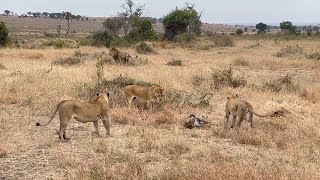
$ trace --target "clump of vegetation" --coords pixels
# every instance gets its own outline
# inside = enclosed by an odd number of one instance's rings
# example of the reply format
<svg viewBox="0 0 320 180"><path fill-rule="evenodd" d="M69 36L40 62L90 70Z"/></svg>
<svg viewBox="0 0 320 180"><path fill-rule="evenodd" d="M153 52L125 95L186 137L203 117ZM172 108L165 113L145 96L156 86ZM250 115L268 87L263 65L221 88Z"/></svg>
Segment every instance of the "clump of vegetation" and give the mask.
<svg viewBox="0 0 320 180"><path fill-rule="evenodd" d="M4 149L0 148L0 158L5 158L7 155L7 151Z"/></svg>
<svg viewBox="0 0 320 180"><path fill-rule="evenodd" d="M136 52L142 54L152 54L156 53L154 49L147 44L148 43L142 42L144 43L140 43L136 48Z"/></svg>
<svg viewBox="0 0 320 180"><path fill-rule="evenodd" d="M265 34L268 27L267 26L267 25L261 22L257 24L256 25L256 29L258 30L257 33L260 34Z"/></svg>
<svg viewBox="0 0 320 180"><path fill-rule="evenodd" d="M200 34L201 32L201 24L202 24L200 20L202 13L198 13L194 8L194 4L186 4L186 7L183 9L177 9L173 11L164 17L162 22L165 30L164 38L169 40L173 40L177 35L185 33L191 33Z"/></svg>
<svg viewBox="0 0 320 180"><path fill-rule="evenodd" d="M194 33L181 33L183 34L176 35L173 39L174 43L175 42L181 43L190 42L196 39L196 34Z"/></svg>
<svg viewBox="0 0 320 180"><path fill-rule="evenodd" d="M304 54L304 52L303 48L302 48L297 45L295 46L287 46L287 47L282 49L275 54L276 57L280 57L295 56L300 56Z"/></svg>
<svg viewBox="0 0 320 180"><path fill-rule="evenodd" d="M9 32L7 28L5 23L4 22L0 22L0 47L5 47L9 42L9 35L8 37Z"/></svg>
<svg viewBox="0 0 320 180"><path fill-rule="evenodd" d="M87 55L88 54L83 53L80 51L75 51L73 56L64 58L58 58L57 60L53 61L53 64L57 65L68 66L72 66L81 64L85 61L83 61L83 57Z"/></svg>
<svg viewBox="0 0 320 180"><path fill-rule="evenodd" d="M236 35L241 35L245 32L241 29L237 29L236 31Z"/></svg>
<svg viewBox="0 0 320 180"><path fill-rule="evenodd" d="M52 39L54 40L49 40L43 44L46 46L51 46L58 49L65 48L78 48L79 46L77 42L73 40L67 39Z"/></svg>
<svg viewBox="0 0 320 180"><path fill-rule="evenodd" d="M167 62L167 65L174 66L182 66L182 61L178 59L172 59L171 61Z"/></svg>
<svg viewBox="0 0 320 180"><path fill-rule="evenodd" d="M249 63L246 59L242 58L237 58L233 60L233 65L240 66L249 66Z"/></svg>
<svg viewBox="0 0 320 180"><path fill-rule="evenodd" d="M195 74L197 75L193 75L191 78L191 82L194 87L197 87L201 86L204 81L206 81L206 78L201 75Z"/></svg>
<svg viewBox="0 0 320 180"><path fill-rule="evenodd" d="M244 48L250 49L259 48L263 46L258 42L257 43L250 45L249 45Z"/></svg>
<svg viewBox="0 0 320 180"><path fill-rule="evenodd" d="M300 86L292 81L292 76L288 74L287 75L278 79L269 81L270 82L266 82L262 85L262 89L268 90L273 92L277 92L277 93L281 91L288 92L294 92L299 90Z"/></svg>
<svg viewBox="0 0 320 180"><path fill-rule="evenodd" d="M320 60L320 52L319 51L315 51L317 52L314 52L308 55L307 56L308 59Z"/></svg>
<svg viewBox="0 0 320 180"><path fill-rule="evenodd" d="M221 35L215 34L213 35L212 35L210 39L213 41L216 47L233 47L235 44L234 40L229 36L225 35Z"/></svg>
<svg viewBox="0 0 320 180"><path fill-rule="evenodd" d="M112 37L107 31L97 31L96 33L95 31L90 39L92 39L92 45L97 46L102 46L109 47L111 46L111 42L113 38Z"/></svg>
<svg viewBox="0 0 320 180"><path fill-rule="evenodd" d="M0 70L2 70L6 69L4 65L1 63L0 64Z"/></svg>
<svg viewBox="0 0 320 180"><path fill-rule="evenodd" d="M229 69L223 70L217 70L213 72L211 76L212 86L215 89L219 89L224 86L228 86L233 88L242 87L246 86L247 82L247 80L243 77L238 76L236 77L233 76L233 71L230 67Z"/></svg>

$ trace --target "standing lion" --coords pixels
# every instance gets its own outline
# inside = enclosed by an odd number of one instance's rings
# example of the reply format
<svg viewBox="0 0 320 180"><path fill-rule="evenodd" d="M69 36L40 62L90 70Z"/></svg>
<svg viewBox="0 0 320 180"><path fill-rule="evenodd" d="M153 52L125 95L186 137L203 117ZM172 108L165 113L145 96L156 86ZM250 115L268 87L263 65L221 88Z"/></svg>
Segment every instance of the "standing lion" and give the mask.
<svg viewBox="0 0 320 180"><path fill-rule="evenodd" d="M111 48L109 51L109 55L113 57L115 62L118 63L125 63L129 62L129 58L133 58L128 53L120 51L120 50L115 48Z"/></svg>

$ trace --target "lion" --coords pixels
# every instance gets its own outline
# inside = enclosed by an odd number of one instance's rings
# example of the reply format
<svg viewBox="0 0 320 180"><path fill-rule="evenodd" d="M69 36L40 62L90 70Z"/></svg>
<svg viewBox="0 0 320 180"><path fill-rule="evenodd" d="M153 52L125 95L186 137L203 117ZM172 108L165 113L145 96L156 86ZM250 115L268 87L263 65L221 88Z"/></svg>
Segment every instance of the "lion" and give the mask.
<svg viewBox="0 0 320 180"><path fill-rule="evenodd" d="M264 114L257 113L249 102L240 99L239 100L237 95L233 95L229 97L228 98L225 109L224 126L225 129L229 128L228 127L229 120L230 114L232 117L231 127L232 129L235 125L236 121L237 121L236 127L240 127L242 121L245 119L248 121L250 129L254 128L253 127L252 121L253 117L253 114L260 117L267 117L282 116L284 112L283 110L280 110Z"/></svg>
<svg viewBox="0 0 320 180"><path fill-rule="evenodd" d="M129 62L129 58L133 58L130 56L131 55L125 52L121 52L119 49L113 48L112 47L109 51L109 55L113 57L115 62L120 63L125 63Z"/></svg>
<svg viewBox="0 0 320 180"><path fill-rule="evenodd" d="M110 134L110 127L109 123L110 119L109 112L109 93L98 93L96 98L92 101L88 101L66 100L60 101L56 106L49 120L46 124L42 125L38 122L35 126L47 126L53 119L58 110L60 121L60 130L58 131L59 139L62 141L68 141L69 139L66 134L66 129L69 122L72 118L82 123L93 122L96 133L98 137L100 136L98 126L98 120L101 119L105 128L107 136L111 135Z"/></svg>
<svg viewBox="0 0 320 180"><path fill-rule="evenodd" d="M130 109L132 102L133 98L137 97L147 102L147 106L149 109L153 107L151 107L151 102L155 101L160 102L162 98L164 95L164 90L162 87L154 86L150 86L146 87L138 85L128 85L127 87L126 85L124 92L126 97L127 103Z"/></svg>

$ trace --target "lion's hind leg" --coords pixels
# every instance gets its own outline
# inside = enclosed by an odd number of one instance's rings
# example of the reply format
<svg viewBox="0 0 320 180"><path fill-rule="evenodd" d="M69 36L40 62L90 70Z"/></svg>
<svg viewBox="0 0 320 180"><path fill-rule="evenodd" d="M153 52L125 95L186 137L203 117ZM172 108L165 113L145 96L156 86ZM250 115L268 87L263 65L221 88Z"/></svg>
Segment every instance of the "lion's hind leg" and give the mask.
<svg viewBox="0 0 320 180"><path fill-rule="evenodd" d="M99 129L98 125L98 121L95 121L93 122L96 133L96 136L99 137L100 137Z"/></svg>

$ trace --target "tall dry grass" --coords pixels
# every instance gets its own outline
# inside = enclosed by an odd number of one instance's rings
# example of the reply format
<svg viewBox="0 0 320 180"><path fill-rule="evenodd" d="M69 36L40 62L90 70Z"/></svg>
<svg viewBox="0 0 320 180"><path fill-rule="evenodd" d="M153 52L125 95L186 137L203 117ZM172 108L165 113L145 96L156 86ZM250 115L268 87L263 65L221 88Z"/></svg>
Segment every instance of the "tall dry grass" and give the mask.
<svg viewBox="0 0 320 180"><path fill-rule="evenodd" d="M0 130L1 153L0 164L5 170L0 172L0 177L41 179L45 178L64 179L217 179L319 179L320 139L318 118L320 114L317 83L320 66L318 62L307 58L283 57L275 57L274 53L286 47L298 44L306 52L311 52L320 45L314 41L300 40L275 42L271 40L257 41L236 39L235 45L231 47L214 47L200 51L178 47L173 44L159 44L154 46L158 54L142 55L142 58L148 58L151 63L134 66L126 66L119 64L104 64L104 76L105 80L111 80L120 76L129 77L136 80L158 84L165 88L166 94L165 100L154 110L147 110L140 107L129 109L122 100L121 88L116 92L111 92L111 98L119 98L111 105L111 137L95 138L93 124L84 124L72 121L68 127L68 131L71 141L67 143L59 143L56 131L60 125L57 116L49 126L42 128L35 128L35 122L45 122L58 101L64 99L73 99L90 100L90 88L96 84L96 66L98 58L95 54L109 51L103 48L83 47L79 50L87 55L82 64L71 66L50 65L57 59L74 56L74 49L0 49L0 62L5 68L0 71L1 84L0 93ZM280 107L286 108L290 113L280 118L253 118L254 129L250 132L245 121L239 130L223 131L224 106L227 98L231 94L237 94L243 99L249 100L258 112L272 111ZM291 81L301 87L296 91L263 91L255 87L262 87L264 83L283 77L288 74L293 75ZM183 122L192 113L198 115L207 115L212 124L209 128L188 130L183 127ZM247 82L240 86L231 85L218 73L231 68L233 77L243 77ZM183 66L168 66L166 62L176 58L183 62ZM219 81L221 88L214 88L213 73ZM247 48L259 42L259 48ZM135 55L134 49L126 49L130 54ZM79 88L79 85L87 84L89 88ZM100 133L105 131L100 123ZM24 163L18 160L25 159ZM206 40L201 43L211 42Z"/></svg>

